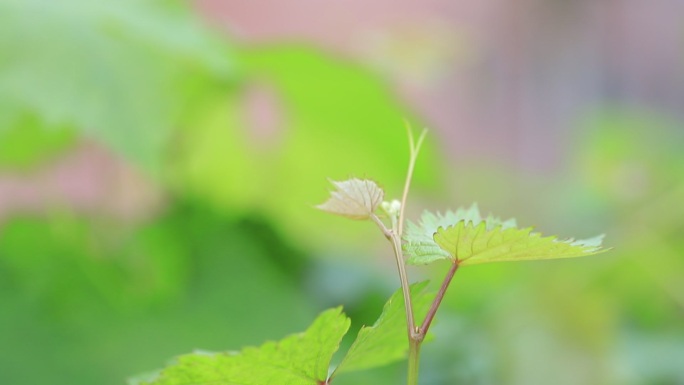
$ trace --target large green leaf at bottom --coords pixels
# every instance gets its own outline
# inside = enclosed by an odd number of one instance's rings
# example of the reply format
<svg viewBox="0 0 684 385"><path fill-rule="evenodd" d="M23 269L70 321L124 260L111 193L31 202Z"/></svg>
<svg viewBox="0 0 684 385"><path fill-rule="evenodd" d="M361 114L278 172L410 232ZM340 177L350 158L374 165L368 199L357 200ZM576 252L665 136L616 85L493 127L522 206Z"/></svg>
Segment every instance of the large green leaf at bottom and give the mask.
<svg viewBox="0 0 684 385"><path fill-rule="evenodd" d="M367 369L382 366L402 359L406 356L408 345L406 320L402 290L398 289L385 305L382 313L373 326L365 326L360 330L356 339L345 357L335 371L334 375L341 373ZM428 311L433 296L426 290L428 281L411 285L412 306L418 323Z"/></svg>
<svg viewBox="0 0 684 385"><path fill-rule="evenodd" d="M328 371L332 356L338 348L341 340L348 330L351 321L338 308L324 311L304 333L289 336L278 342L268 342L259 347L248 347L239 352L209 353L197 353L180 356L177 361L148 380L142 379L131 380L135 385L190 385L201 384L224 385L319 385L330 382ZM382 314L373 326L362 328L347 354L333 375L378 367L404 358L408 349L408 342L402 290L398 289L385 305ZM411 294L414 313L418 321L422 320L428 310L433 296L426 290L428 281L411 285Z"/></svg>
<svg viewBox="0 0 684 385"><path fill-rule="evenodd" d="M162 371L157 378L142 384L157 385L188 385L201 384L224 385L319 385L326 381L331 358L350 325L350 321L339 307L322 312L305 332L289 336L278 342L268 342L259 347L248 347L237 353L195 353L179 357L176 363Z"/></svg>

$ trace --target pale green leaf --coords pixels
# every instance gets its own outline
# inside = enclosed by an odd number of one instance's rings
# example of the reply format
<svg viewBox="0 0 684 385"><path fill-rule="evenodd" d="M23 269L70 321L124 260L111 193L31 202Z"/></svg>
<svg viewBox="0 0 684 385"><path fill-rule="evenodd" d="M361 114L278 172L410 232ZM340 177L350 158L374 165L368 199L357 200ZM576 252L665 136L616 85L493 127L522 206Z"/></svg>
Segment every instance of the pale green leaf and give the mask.
<svg viewBox="0 0 684 385"><path fill-rule="evenodd" d="M602 236L586 240L558 240L555 236L545 237L538 233L533 233L531 228L506 228L500 225L490 229L484 221L477 224L470 222L461 221L446 228L440 227L434 235L434 241L440 248L448 254L450 259L455 260L462 266L469 265L505 261L538 260L578 257L595 254L604 251L600 247Z"/></svg>
<svg viewBox="0 0 684 385"><path fill-rule="evenodd" d="M305 332L289 336L278 342L268 342L258 347L248 347L239 352L211 353L195 353L179 357L175 363L160 372L156 379L142 384L151 385L193 385L200 384L223 385L319 385L326 381L331 358L350 325L350 320L342 312L340 307L322 312Z"/></svg>
<svg viewBox="0 0 684 385"><path fill-rule="evenodd" d="M407 329L403 295L399 288L385 305L382 313L373 326L364 326L359 332L355 341L333 375L341 373L362 370L385 365L403 359L406 355L408 348ZM420 321L427 312L431 303L433 296L426 290L428 281L411 285L411 294L413 307L416 319Z"/></svg>
<svg viewBox="0 0 684 385"><path fill-rule="evenodd" d="M490 215L486 218L482 217L476 203L467 208L460 208L455 211L448 211L443 214L439 213L435 214L426 210L422 215L418 224L409 221L405 232L403 238L405 242L403 246L404 253L408 258L406 263L413 264L426 264L443 259L451 259L450 254L438 246L432 238L439 227L447 227L462 221L476 225L484 221L488 230L499 226L504 229L516 227L516 223L515 219L509 219L505 221Z"/></svg>
<svg viewBox="0 0 684 385"><path fill-rule="evenodd" d="M324 211L352 219L368 219L377 209L383 201L384 192L374 181L368 180L362 180L355 178L340 182L330 181L337 189L331 192L331 197L324 203L315 207Z"/></svg>
<svg viewBox="0 0 684 385"><path fill-rule="evenodd" d="M177 126L183 112L193 101L195 88L205 81L226 79L233 69L225 48L189 11L189 7L163 2L88 0L0 0L0 116L12 122L21 112L39 116L41 128L69 127L101 141L150 168L158 167L173 127Z"/></svg>

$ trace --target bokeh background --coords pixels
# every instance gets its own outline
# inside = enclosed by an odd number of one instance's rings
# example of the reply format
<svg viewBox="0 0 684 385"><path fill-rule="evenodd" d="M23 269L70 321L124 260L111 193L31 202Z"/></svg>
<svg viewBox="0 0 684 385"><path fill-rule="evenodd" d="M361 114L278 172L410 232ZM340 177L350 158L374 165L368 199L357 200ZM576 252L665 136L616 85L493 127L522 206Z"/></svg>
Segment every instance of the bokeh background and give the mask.
<svg viewBox="0 0 684 385"><path fill-rule="evenodd" d="M585 259L476 266L458 272L434 328L436 339L424 348L421 377L424 385L481 384L684 385L684 0L483 1L431 0L264 1L0 0L0 382L7 384L123 385L128 377L162 367L171 357L194 350L232 350L303 330L320 310L342 304L358 326L374 322L384 301L398 286L388 245L372 225L327 216L311 207L327 198L328 178L372 177L383 185L389 198L399 197L409 153L403 120L431 130L420 159L408 210L415 219L423 209L454 208L477 201L481 209L563 237L588 237L603 232L613 252ZM337 379L340 384L401 384L404 363ZM411 269L413 279L441 279L445 266Z"/></svg>

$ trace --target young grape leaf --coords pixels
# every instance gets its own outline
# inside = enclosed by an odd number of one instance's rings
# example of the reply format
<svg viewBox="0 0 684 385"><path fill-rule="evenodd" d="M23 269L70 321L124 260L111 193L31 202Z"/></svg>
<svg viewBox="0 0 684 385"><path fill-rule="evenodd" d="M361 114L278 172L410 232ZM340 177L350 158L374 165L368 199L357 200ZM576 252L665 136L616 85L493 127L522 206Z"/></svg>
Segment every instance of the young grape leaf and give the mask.
<svg viewBox="0 0 684 385"><path fill-rule="evenodd" d="M373 214L383 201L384 192L374 181L368 180L362 180L355 178L340 182L330 181L337 189L331 192L331 197L324 203L315 207L325 211L352 219L356 219L360 220L367 219Z"/></svg>
<svg viewBox="0 0 684 385"><path fill-rule="evenodd" d="M446 228L440 227L434 235L434 241L441 249L449 254L449 258L457 261L461 266L504 261L537 260L578 257L595 254L603 251L600 246L603 236L585 240L559 240L553 236L543 238L541 234L531 232L533 228L505 228L501 225L490 229L485 221L475 224L471 222L460 221L456 224Z"/></svg>
<svg viewBox="0 0 684 385"><path fill-rule="evenodd" d="M146 385L178 385L201 384L224 385L319 385L326 382L331 358L350 325L350 320L339 307L322 312L305 332L289 336L278 342L268 342L259 347L248 347L239 352L211 353L195 353L179 357L175 363L160 372L156 379L141 384Z"/></svg>
<svg viewBox="0 0 684 385"><path fill-rule="evenodd" d="M403 250L408 257L407 264L427 264L442 259L451 259L450 254L437 245L433 237L438 228L443 227L447 227L461 221L475 225L485 222L487 231L499 226L503 229L516 228L516 219L509 219L504 221L498 218L490 216L483 218L476 203L467 208L460 208L455 211L448 211L443 214L436 214L426 211L422 214L420 223L418 224L409 221L403 237L404 241Z"/></svg>
<svg viewBox="0 0 684 385"><path fill-rule="evenodd" d="M407 329L402 291L399 288L385 305L382 313L373 326L365 326L360 330L356 339L341 363L337 367L331 378L340 373L363 370L388 364L404 358L408 350ZM411 285L411 294L413 307L416 319L421 320L428 310L433 296L426 290L428 282L426 281Z"/></svg>

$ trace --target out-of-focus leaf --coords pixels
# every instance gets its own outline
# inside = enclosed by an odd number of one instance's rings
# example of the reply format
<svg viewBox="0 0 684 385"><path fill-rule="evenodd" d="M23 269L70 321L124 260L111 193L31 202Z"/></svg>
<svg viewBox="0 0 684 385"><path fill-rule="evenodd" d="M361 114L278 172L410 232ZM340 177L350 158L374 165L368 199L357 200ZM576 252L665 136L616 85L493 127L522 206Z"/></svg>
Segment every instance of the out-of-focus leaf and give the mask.
<svg viewBox="0 0 684 385"><path fill-rule="evenodd" d="M70 126L107 143L117 150L139 161L148 168L157 166L171 127L182 113L185 106L193 96L187 87L206 77L221 78L232 71L224 47L212 38L186 10L161 2L82 0L47 1L43 0L9 0L0 2L0 93L0 114L14 116L18 108L41 117L40 127Z"/></svg>
<svg viewBox="0 0 684 385"><path fill-rule="evenodd" d="M66 313L76 313L95 303L101 309L114 309L124 312L167 300L179 293L187 275L187 259L184 254L184 241L175 235L171 227L163 223L150 224L124 236L117 226L109 225L106 233L83 218L64 216L48 220L26 219L16 219L5 225L0 236L0 268L11 274L16 289L33 297L36 302L49 307L58 308ZM120 243L115 246L110 241L118 235Z"/></svg>
<svg viewBox="0 0 684 385"><path fill-rule="evenodd" d="M543 237L538 233L532 233L530 228L525 229L496 227L488 229L487 223L483 221L476 225L471 222L460 221L456 224L446 228L440 227L434 235L435 243L441 248L448 253L450 258L456 261L462 266L476 264L506 261L537 260L577 257L590 255L605 251L600 248L602 236L584 240L558 240L555 236Z"/></svg>
<svg viewBox="0 0 684 385"><path fill-rule="evenodd" d="M615 209L623 205L631 208L635 204L641 204L684 182L684 158L681 149L684 142L683 120L636 106L622 107L617 107L599 110L585 118L580 129L587 133L577 147L583 149L574 154L575 158L569 161L576 169L580 182L574 182L587 190L583 192L585 198L600 199L606 208ZM577 198L579 193L576 188L572 189L562 186L568 195L568 199Z"/></svg>
<svg viewBox="0 0 684 385"><path fill-rule="evenodd" d="M342 373L368 369L385 365L403 359L406 355L408 348L408 342L406 334L407 329L403 295L402 290L398 289L385 305L382 313L373 326L365 326L360 330L356 339L341 363L337 367L333 376ZM433 296L426 290L428 281L411 285L411 295L413 308L419 322L427 312L431 303Z"/></svg>
<svg viewBox="0 0 684 385"><path fill-rule="evenodd" d="M486 218L482 217L476 203L467 208L460 208L455 211L449 210L442 214L440 213L435 214L428 211L423 212L420 222L416 223L409 221L403 237L405 242L403 248L405 254L409 257L407 261L410 264L426 264L441 259L450 259L449 253L437 245L434 240L434 235L439 227L447 227L458 222L463 221L477 225L484 221L488 231L500 225L502 229L512 228L516 226L516 221L512 218L504 221L491 215Z"/></svg>
<svg viewBox="0 0 684 385"><path fill-rule="evenodd" d="M23 114L16 115L5 121L1 121L4 117L0 117L0 167L26 168L45 160L49 159L64 150L71 147L75 140L75 133L67 128L54 128L49 130L43 129L37 117Z"/></svg>
<svg viewBox="0 0 684 385"><path fill-rule="evenodd" d="M57 383L117 385L127 376L153 368L170 357L199 347L216 351L230 347L237 347L279 337L314 319L314 307L301 289L302 275L301 264L307 256L275 232L269 222L256 216L243 220L229 219L198 203L172 201L160 216L135 226L110 219L74 217L58 212L43 218L16 218L4 223L0 232L0 324L0 379L11 384ZM42 361L44 370L30 370L30 362ZM257 303L268 303L268 306L253 306Z"/></svg>
<svg viewBox="0 0 684 385"><path fill-rule="evenodd" d="M367 219L374 213L383 200L384 192L374 181L368 180L362 180L355 178L340 182L330 181L337 189L331 192L331 197L324 203L315 207L324 211L349 218L362 220Z"/></svg>
<svg viewBox="0 0 684 385"><path fill-rule="evenodd" d="M331 357L339 347L340 342L350 326L350 320L342 312L340 307L323 312L304 333L289 336L278 342L268 342L257 348L249 346L238 353L218 353L214 354L196 353L179 357L176 363L163 370L157 379L144 384L157 385L213 384L218 385L251 384L256 385L276 384L289 385L320 385L326 381Z"/></svg>
<svg viewBox="0 0 684 385"><path fill-rule="evenodd" d="M174 182L182 189L208 200L225 212L236 213L258 210L272 217L287 234L306 242L336 243L343 239L348 243L370 234L352 223L347 227L336 220L311 209L321 198L327 179L344 180L350 173L382 181L387 197L398 196L402 188L408 161L408 144L402 119L409 113L372 72L311 49L299 47L273 46L253 48L240 52L245 86L256 84L271 91L279 114L278 131L272 135L273 139L267 146L254 138L256 127L238 108L244 95L230 95L208 106L178 143L174 167ZM436 187L440 168L434 144L428 139L421 153L414 180L415 188ZM335 223L336 232L327 230Z"/></svg>

